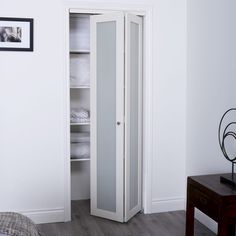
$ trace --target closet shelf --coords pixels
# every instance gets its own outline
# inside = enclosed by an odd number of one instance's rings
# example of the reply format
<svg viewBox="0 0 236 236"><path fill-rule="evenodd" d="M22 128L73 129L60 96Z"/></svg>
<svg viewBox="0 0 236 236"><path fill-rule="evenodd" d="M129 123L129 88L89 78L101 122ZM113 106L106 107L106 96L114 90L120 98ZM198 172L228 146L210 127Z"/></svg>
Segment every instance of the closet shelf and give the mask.
<svg viewBox="0 0 236 236"><path fill-rule="evenodd" d="M90 86L71 86L70 89L90 89Z"/></svg>
<svg viewBox="0 0 236 236"><path fill-rule="evenodd" d="M89 125L91 124L87 122L85 123L70 123L71 126L75 126L84 125Z"/></svg>
<svg viewBox="0 0 236 236"><path fill-rule="evenodd" d="M84 158L82 159L71 159L71 162L77 162L86 161L90 161L90 158Z"/></svg>
<svg viewBox="0 0 236 236"><path fill-rule="evenodd" d="M90 51L88 50L70 50L70 54L90 54Z"/></svg>

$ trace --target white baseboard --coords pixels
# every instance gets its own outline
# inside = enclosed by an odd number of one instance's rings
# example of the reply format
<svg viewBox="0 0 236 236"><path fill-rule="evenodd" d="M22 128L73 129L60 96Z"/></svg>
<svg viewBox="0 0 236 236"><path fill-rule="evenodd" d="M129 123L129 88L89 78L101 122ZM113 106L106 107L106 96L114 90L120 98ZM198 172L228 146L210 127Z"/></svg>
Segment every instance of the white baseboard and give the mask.
<svg viewBox="0 0 236 236"><path fill-rule="evenodd" d="M152 212L150 213L158 213L172 211L181 210L185 210L186 208L186 200L183 196L183 198L179 197L181 198L171 198L157 199L153 199L152 202ZM195 218L204 225L208 228L215 233L217 233L217 222L216 222L203 213L197 209L195 207Z"/></svg>
<svg viewBox="0 0 236 236"><path fill-rule="evenodd" d="M50 223L60 222L64 222L65 220L65 215L64 208L56 208L52 209L48 209L29 211L24 211L18 212L28 217L32 220L37 224Z"/></svg>
<svg viewBox="0 0 236 236"><path fill-rule="evenodd" d="M184 210L185 208L185 198L183 197L179 197L177 198L172 198L154 199L152 201L152 213L158 213L171 211Z"/></svg>

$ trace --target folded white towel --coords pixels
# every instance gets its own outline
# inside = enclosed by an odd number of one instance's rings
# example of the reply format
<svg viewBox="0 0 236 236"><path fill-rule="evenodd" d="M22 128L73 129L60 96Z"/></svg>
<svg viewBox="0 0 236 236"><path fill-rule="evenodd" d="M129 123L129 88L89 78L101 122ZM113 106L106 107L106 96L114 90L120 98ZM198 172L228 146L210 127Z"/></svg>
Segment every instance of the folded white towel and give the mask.
<svg viewBox="0 0 236 236"><path fill-rule="evenodd" d="M89 122L89 111L83 108L79 109L72 109L71 112L70 118L72 123L80 122L83 123Z"/></svg>
<svg viewBox="0 0 236 236"><path fill-rule="evenodd" d="M74 159L90 158L90 144L88 143L71 143L71 158Z"/></svg>
<svg viewBox="0 0 236 236"><path fill-rule="evenodd" d="M71 123L89 123L90 121L90 119L88 118L71 118Z"/></svg>
<svg viewBox="0 0 236 236"><path fill-rule="evenodd" d="M71 143L81 143L90 142L90 133L88 132L74 132L72 133L71 134Z"/></svg>
<svg viewBox="0 0 236 236"><path fill-rule="evenodd" d="M90 59L89 54L71 54L70 57L70 82L72 87L75 86L89 86L90 82Z"/></svg>
<svg viewBox="0 0 236 236"><path fill-rule="evenodd" d="M78 118L89 118L89 111L83 108L79 108L81 109L72 109L71 111L71 115Z"/></svg>

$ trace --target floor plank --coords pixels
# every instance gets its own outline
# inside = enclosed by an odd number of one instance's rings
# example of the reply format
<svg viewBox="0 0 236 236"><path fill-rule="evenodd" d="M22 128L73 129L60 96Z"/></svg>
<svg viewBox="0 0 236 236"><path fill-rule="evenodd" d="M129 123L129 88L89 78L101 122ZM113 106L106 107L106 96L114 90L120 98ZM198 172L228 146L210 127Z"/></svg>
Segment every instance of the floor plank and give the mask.
<svg viewBox="0 0 236 236"><path fill-rule="evenodd" d="M122 224L112 221L107 220L97 217L91 216L89 212L89 201L72 201L72 222L63 223L45 224L39 225L40 230L47 236L185 236L185 212L181 211L153 214L149 215L139 214L132 219L127 223ZM216 235L196 220L195 225L195 236L213 236Z"/></svg>

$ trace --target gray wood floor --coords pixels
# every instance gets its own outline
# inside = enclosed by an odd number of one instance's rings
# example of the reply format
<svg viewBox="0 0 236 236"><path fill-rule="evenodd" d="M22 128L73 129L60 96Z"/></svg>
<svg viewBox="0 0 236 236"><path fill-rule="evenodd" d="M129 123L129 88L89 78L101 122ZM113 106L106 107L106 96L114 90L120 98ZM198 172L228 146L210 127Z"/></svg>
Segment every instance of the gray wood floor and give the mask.
<svg viewBox="0 0 236 236"><path fill-rule="evenodd" d="M39 225L40 230L47 236L185 236L185 211L180 211L147 215L139 214L129 221L128 223L122 224L92 216L90 216L89 211L89 201L72 201L72 221L67 223L63 223L45 224ZM195 223L195 236L211 236L216 235L205 227L197 221Z"/></svg>

